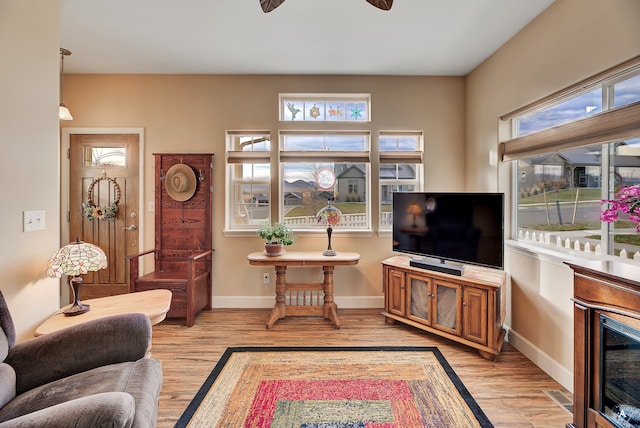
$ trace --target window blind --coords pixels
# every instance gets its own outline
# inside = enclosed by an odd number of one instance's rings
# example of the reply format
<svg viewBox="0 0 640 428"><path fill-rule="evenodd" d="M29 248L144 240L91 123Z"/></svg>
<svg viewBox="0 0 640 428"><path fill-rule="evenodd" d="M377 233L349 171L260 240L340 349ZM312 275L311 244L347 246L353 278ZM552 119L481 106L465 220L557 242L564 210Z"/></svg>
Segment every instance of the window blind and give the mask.
<svg viewBox="0 0 640 428"><path fill-rule="evenodd" d="M612 142L640 136L640 101L619 108L608 110L593 116L510 140L501 143L502 160L507 161L551 151L558 151L586 145Z"/></svg>

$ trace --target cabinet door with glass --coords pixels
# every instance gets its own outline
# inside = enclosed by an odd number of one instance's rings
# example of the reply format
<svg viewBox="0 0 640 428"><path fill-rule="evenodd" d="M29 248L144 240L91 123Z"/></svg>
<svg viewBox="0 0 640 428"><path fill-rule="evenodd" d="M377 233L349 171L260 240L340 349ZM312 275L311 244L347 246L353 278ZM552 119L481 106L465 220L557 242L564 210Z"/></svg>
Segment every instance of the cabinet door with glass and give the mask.
<svg viewBox="0 0 640 428"><path fill-rule="evenodd" d="M460 335L462 330L461 320L462 304L462 292L460 284L436 280L433 283L434 296L433 311L433 327L456 335Z"/></svg>
<svg viewBox="0 0 640 428"><path fill-rule="evenodd" d="M434 295L432 291L432 281L429 277L415 275L411 274L407 274L407 281L408 287L407 292L409 313L407 315L408 318L414 321L430 326L432 325L431 315L433 311L431 307Z"/></svg>

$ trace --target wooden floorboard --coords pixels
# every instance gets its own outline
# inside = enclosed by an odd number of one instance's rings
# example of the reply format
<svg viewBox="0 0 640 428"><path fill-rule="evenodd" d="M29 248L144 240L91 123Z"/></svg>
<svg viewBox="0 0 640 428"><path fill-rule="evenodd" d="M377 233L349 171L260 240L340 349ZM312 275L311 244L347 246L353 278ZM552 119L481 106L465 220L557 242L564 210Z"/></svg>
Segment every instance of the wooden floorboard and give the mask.
<svg viewBox="0 0 640 428"><path fill-rule="evenodd" d="M152 356L162 361L164 378L159 404L158 427L173 427L176 422L227 347L252 346L437 346L491 421L495 427L514 427L561 428L573 418L545 394L544 390L560 390L570 397L569 393L508 343L495 361L483 360L475 350L403 324L386 324L380 309L339 309L341 327L338 331L325 319L314 317L290 317L276 322L271 330L264 328L271 310L263 309L215 309L202 312L197 316L195 325L189 328L184 326L182 320L169 319L154 327Z"/></svg>

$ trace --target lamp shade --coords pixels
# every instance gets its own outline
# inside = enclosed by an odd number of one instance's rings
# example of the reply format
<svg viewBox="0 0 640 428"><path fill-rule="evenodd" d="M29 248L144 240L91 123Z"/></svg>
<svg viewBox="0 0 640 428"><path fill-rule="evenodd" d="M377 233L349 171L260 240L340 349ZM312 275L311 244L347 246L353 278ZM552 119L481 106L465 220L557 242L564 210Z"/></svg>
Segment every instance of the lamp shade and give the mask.
<svg viewBox="0 0 640 428"><path fill-rule="evenodd" d="M411 215L420 215L422 212L422 208L417 204L411 204L407 209L407 213Z"/></svg>
<svg viewBox="0 0 640 428"><path fill-rule="evenodd" d="M69 110L62 101L63 97L64 89L63 91L64 83L64 57L71 55L71 51L60 47L61 62L60 77L60 93L59 116L59 120L74 120Z"/></svg>
<svg viewBox="0 0 640 428"><path fill-rule="evenodd" d="M63 275L75 276L98 270L107 268L107 259L103 250L99 247L93 244L82 242L77 237L76 241L69 243L61 248L49 259L47 267L47 276L59 278Z"/></svg>
<svg viewBox="0 0 640 428"><path fill-rule="evenodd" d="M325 224L329 226L335 226L339 224L341 220L342 214L340 210L331 204L330 200L327 205L319 211L316 216L317 222L321 224Z"/></svg>
<svg viewBox="0 0 640 428"><path fill-rule="evenodd" d="M73 118L68 108L62 103L59 106L59 119L62 120L73 120Z"/></svg>

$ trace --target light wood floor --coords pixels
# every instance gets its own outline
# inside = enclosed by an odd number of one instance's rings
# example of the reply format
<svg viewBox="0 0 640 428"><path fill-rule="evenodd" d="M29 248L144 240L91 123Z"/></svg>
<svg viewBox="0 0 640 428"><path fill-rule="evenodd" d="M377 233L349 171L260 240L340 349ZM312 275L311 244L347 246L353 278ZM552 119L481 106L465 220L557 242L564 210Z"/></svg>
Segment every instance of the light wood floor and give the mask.
<svg viewBox="0 0 640 428"><path fill-rule="evenodd" d="M496 361L483 360L476 351L459 344L399 323L392 325L385 323L379 309L340 309L341 330L334 329L328 321L313 317L291 317L277 321L270 331L264 327L271 310L264 309L216 309L199 313L194 327L186 328L181 320L166 320L154 327L152 355L163 363L164 381L160 396L158 427L172 427L180 416L227 347L248 346L437 346L491 421L495 427L514 427L561 428L572 419L570 414L551 400L543 390L560 390L570 397L568 392L520 353L507 343Z"/></svg>

